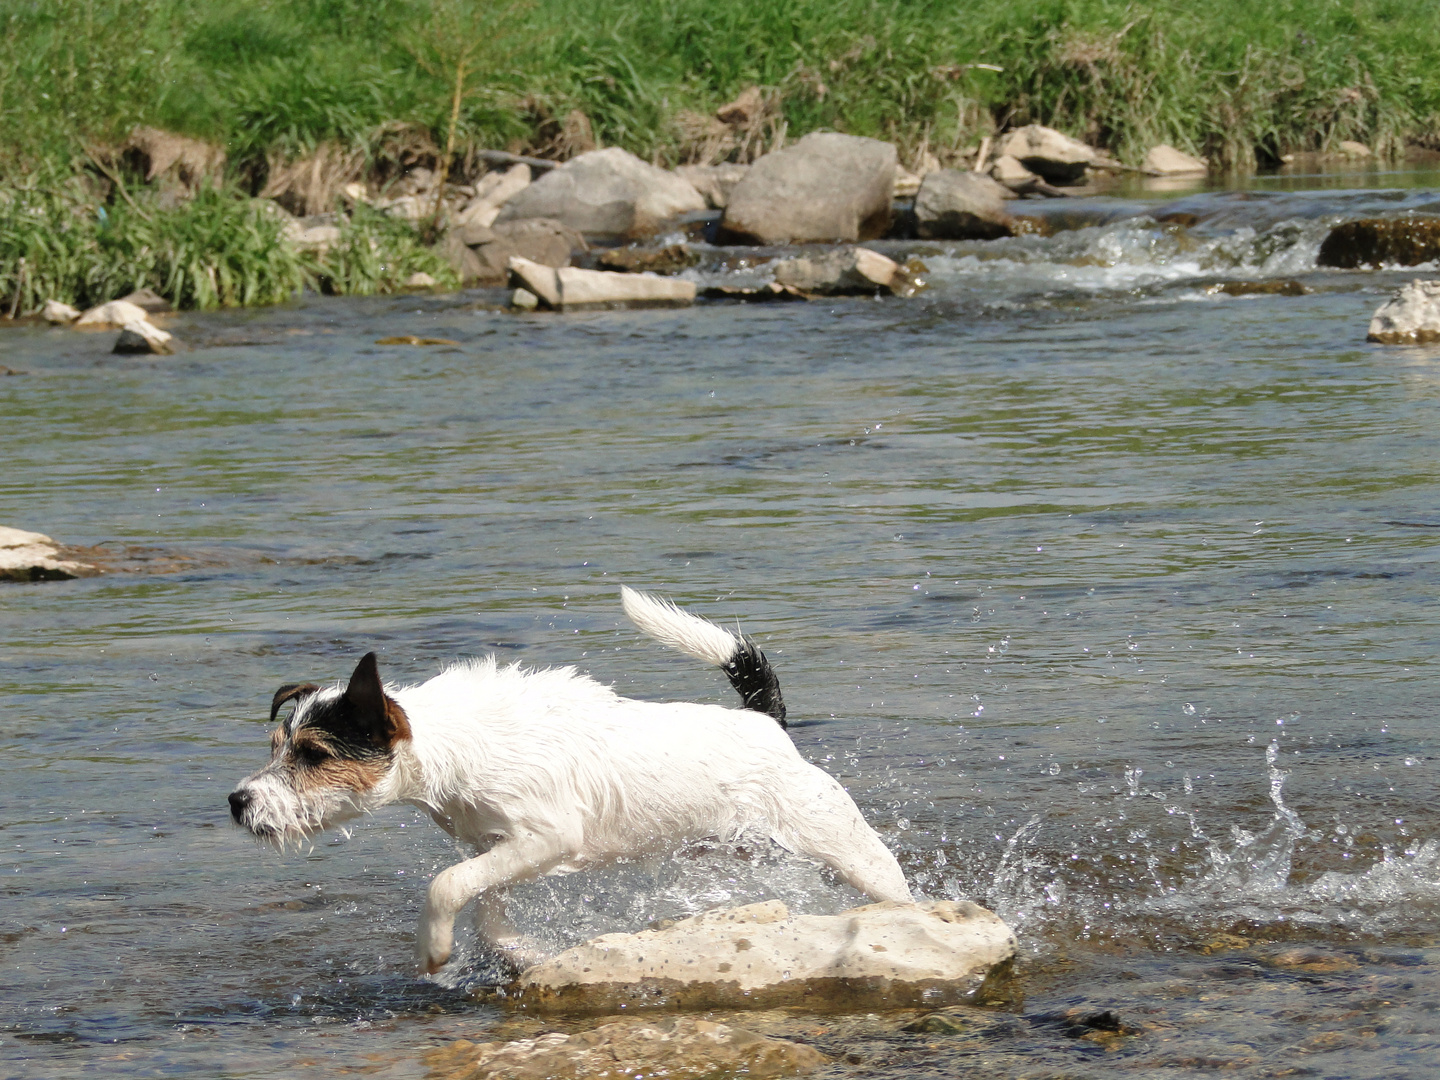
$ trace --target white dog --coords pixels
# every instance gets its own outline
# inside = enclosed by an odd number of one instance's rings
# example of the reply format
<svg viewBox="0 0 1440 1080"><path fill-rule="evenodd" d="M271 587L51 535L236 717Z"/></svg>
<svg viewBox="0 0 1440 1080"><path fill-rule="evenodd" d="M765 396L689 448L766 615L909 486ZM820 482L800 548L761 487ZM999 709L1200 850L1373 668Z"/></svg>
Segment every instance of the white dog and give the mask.
<svg viewBox="0 0 1440 1080"><path fill-rule="evenodd" d="M653 597L622 588L622 604L629 618L650 637L724 669L748 707L631 701L570 668L536 671L497 666L493 657L454 666L419 686L383 687L373 652L362 658L346 686L285 685L273 696L271 720L286 702L296 702L293 715L273 731L271 763L240 783L228 799L235 822L281 846L397 800L423 808L445 831L476 848L477 856L441 871L430 884L417 936L418 956L426 971L435 972L451 958L455 915L477 897L476 925L482 937L517 967L531 959L504 911L505 887L544 875L568 873L628 856L669 851L703 838L731 839L748 830L763 832L783 848L816 858L875 901L911 899L896 860L837 781L802 758L783 729L785 712L776 677L755 643Z"/></svg>

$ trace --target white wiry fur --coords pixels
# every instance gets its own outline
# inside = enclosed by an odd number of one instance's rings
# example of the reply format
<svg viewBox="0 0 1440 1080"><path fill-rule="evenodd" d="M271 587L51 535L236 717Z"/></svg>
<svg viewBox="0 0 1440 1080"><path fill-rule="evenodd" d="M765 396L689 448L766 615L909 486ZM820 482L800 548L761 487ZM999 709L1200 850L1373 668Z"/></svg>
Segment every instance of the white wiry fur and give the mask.
<svg viewBox="0 0 1440 1080"><path fill-rule="evenodd" d="M686 654L715 665L723 665L732 659L741 642L735 636L713 623L686 612L670 601L621 586L622 606L628 618L644 633L663 644L673 647Z"/></svg>
<svg viewBox="0 0 1440 1080"><path fill-rule="evenodd" d="M837 781L802 758L785 732L764 713L705 704L645 702L627 699L570 668L535 671L497 665L493 657L452 667L421 685L384 688L407 716L412 734L395 745L388 770L369 791L332 793L304 804L272 764L236 788L250 798L246 825L273 838L308 834L390 802L406 802L422 808L446 831L475 847L478 855L438 873L429 888L416 942L422 966L433 973L446 963L452 952L454 919L464 905L478 898L477 927L492 946L509 950L515 962L528 958L504 912L504 888L543 875L568 873L636 854L671 851L689 841L759 831L783 847L824 861L844 880L876 900L909 900L910 894L899 865ZM735 645L729 634L666 603L625 590L624 608L641 629L667 643L716 662L722 638ZM288 726L294 730L317 703L343 691L333 687L300 701Z"/></svg>

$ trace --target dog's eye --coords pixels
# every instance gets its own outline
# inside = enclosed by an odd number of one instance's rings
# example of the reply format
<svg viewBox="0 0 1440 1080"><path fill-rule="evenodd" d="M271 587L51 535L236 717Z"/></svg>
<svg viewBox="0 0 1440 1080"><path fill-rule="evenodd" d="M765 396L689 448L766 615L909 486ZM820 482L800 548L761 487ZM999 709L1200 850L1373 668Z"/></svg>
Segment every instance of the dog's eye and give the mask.
<svg viewBox="0 0 1440 1080"><path fill-rule="evenodd" d="M300 763L307 766L317 766L323 763L331 756L329 752L323 748L312 744L307 743L296 747L295 754Z"/></svg>

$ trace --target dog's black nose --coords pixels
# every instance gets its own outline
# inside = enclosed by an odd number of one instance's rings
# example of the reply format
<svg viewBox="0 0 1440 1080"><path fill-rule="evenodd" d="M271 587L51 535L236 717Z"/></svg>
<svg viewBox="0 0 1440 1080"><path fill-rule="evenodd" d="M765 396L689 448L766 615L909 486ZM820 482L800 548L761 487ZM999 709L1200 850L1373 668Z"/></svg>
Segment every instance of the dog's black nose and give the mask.
<svg viewBox="0 0 1440 1080"><path fill-rule="evenodd" d="M232 817L238 823L242 822L243 813L252 800L248 791L238 790L231 793L228 798Z"/></svg>

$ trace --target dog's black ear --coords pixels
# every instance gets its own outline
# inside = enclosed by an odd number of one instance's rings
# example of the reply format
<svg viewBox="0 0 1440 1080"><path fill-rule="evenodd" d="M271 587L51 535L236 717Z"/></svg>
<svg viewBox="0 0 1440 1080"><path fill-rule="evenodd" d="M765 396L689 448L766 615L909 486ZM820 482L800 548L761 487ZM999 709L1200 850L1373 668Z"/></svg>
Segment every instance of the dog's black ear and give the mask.
<svg viewBox="0 0 1440 1080"><path fill-rule="evenodd" d="M270 712L270 723L274 722L281 707L286 703L318 690L318 685L311 683L302 683L298 684L285 684L278 689L273 697Z"/></svg>
<svg viewBox="0 0 1440 1080"><path fill-rule="evenodd" d="M352 718L363 733L375 744L391 745L399 738L409 738L411 734L405 713L394 700L385 695L379 676L376 654L370 651L361 659L353 673L343 696L353 709Z"/></svg>

